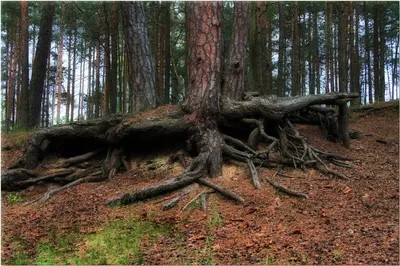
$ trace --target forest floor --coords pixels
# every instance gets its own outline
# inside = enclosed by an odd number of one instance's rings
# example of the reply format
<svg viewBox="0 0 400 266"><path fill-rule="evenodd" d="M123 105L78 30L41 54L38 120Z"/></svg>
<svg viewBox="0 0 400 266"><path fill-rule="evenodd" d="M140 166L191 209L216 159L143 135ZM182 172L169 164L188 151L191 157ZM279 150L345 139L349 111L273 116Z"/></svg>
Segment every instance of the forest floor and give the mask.
<svg viewBox="0 0 400 266"><path fill-rule="evenodd" d="M347 175L352 180L337 180L313 170L282 169L287 177L275 176L274 180L291 188L309 195L308 200L290 197L276 190L263 179L260 191L253 187L246 165L239 164L226 164L223 169L223 175L212 181L236 192L246 200L246 205L239 205L215 193L209 195L207 211L202 211L199 204L195 202L183 211L183 207L200 192L209 189L196 184L190 186L191 192L183 197L174 209L163 211L161 206L180 192L179 191L136 204L122 207L108 207L104 205L105 199L172 177L184 170L178 163L167 164L170 154L145 154L132 160L132 170L120 173L111 181L83 184L59 193L42 205L22 206L23 202L33 200L55 185L39 185L20 192L2 192L2 264L200 264L399 264L399 110L394 109L371 113L361 118L359 113L352 113L350 128L368 134L360 139L351 141L351 149L347 149L338 143L326 142L320 128L311 126L296 126L312 145L326 151L354 158L352 169L331 167ZM27 134L2 135L2 171L21 155L24 141ZM274 177L276 169L260 169L260 176Z"/></svg>

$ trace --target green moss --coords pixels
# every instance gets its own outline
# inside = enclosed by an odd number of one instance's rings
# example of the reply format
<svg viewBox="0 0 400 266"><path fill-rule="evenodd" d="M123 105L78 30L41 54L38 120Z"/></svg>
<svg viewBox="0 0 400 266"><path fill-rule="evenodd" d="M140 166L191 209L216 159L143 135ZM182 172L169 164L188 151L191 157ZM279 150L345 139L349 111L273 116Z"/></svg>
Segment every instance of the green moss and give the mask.
<svg viewBox="0 0 400 266"><path fill-rule="evenodd" d="M153 242L159 236L169 232L170 226L162 226L156 225L150 222L138 222L131 219L124 220L108 223L100 232L90 235L82 235L73 230L70 233L58 238L55 234L52 234L38 245L36 258L32 261L35 264L41 265L60 264L93 265L118 264L122 265L133 264L143 264L144 257L141 249L142 241L146 239ZM22 261L23 257L18 257L18 261Z"/></svg>

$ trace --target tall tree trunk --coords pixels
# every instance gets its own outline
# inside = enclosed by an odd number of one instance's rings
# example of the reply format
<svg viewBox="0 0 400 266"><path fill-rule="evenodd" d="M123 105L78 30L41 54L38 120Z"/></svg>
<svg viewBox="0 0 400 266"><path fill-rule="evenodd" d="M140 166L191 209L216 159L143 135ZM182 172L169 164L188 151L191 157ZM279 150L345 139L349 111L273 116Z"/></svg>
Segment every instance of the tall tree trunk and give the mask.
<svg viewBox="0 0 400 266"><path fill-rule="evenodd" d="M72 46L72 29L69 33L68 46L68 60L67 79L67 85L66 104L66 122L69 123L70 107L70 100L71 78L71 54Z"/></svg>
<svg viewBox="0 0 400 266"><path fill-rule="evenodd" d="M250 5L250 15L249 36L249 65L248 84L249 90L256 91L258 90L257 75L257 51L256 38L257 30L256 9L256 2L251 2Z"/></svg>
<svg viewBox="0 0 400 266"><path fill-rule="evenodd" d="M240 100L245 90L246 53L248 36L249 2L235 2L234 9L234 17L232 27L232 37L229 49L228 60L225 69L224 80L222 90L223 96L235 100Z"/></svg>
<svg viewBox="0 0 400 266"><path fill-rule="evenodd" d="M267 8L267 2L262 2L258 1L260 2L256 2L256 42L257 64L256 72L257 74L257 91L262 95L266 95L268 90L272 89L267 87L266 88L267 82L266 83L267 70L267 27L267 16L266 12Z"/></svg>
<svg viewBox="0 0 400 266"><path fill-rule="evenodd" d="M309 76L309 94L315 94L315 54L314 54L316 42L315 44L316 37L314 31L313 24L313 19L314 13L309 13L309 15L307 35L310 45L308 53Z"/></svg>
<svg viewBox="0 0 400 266"><path fill-rule="evenodd" d="M118 56L117 52L118 48L118 33L119 3L114 1L111 5L111 21L112 19L111 28L111 50L112 56L111 75L110 80L111 78L110 86L111 84L110 93L110 113L112 114L117 112L117 82L118 66L117 64L118 60Z"/></svg>
<svg viewBox="0 0 400 266"><path fill-rule="evenodd" d="M43 103L42 105L43 113L42 117L46 116L45 117L44 121L42 121L42 123L45 127L49 127L50 123L50 109L49 111L50 105L50 90L51 86L50 81L51 75L50 77L51 63L51 57L50 52L47 57L47 70L46 85L46 89L44 93L43 94Z"/></svg>
<svg viewBox="0 0 400 266"><path fill-rule="evenodd" d="M119 97L118 112L126 113L125 112L125 110L123 108L123 97L124 99L123 92L123 85L124 65L125 65L124 54L122 38L121 39L119 34L119 37L118 42L119 40L118 47L118 81L119 93ZM119 27L118 30L120 30Z"/></svg>
<svg viewBox="0 0 400 266"><path fill-rule="evenodd" d="M366 59L366 63L368 67L368 101L371 105L373 102L373 93L372 76L371 57L371 51L370 44L371 40L370 37L369 20L367 8L365 1L364 4L365 24L365 39Z"/></svg>
<svg viewBox="0 0 400 266"><path fill-rule="evenodd" d="M36 41L36 36L37 38L36 34L37 34L36 30L36 26L34 23L32 31L32 51L31 53L32 57L32 61L30 62L34 62L35 57ZM29 112L29 107L28 110Z"/></svg>
<svg viewBox="0 0 400 266"><path fill-rule="evenodd" d="M361 71L360 60L359 40L359 25L360 21L359 16L360 10L360 6L361 5L357 4L356 11L355 31L355 48L354 52L355 52L354 58L355 72L355 83L357 87L356 86L355 92L359 92L360 96L358 99L358 103L361 104L361 96L362 94L360 80Z"/></svg>
<svg viewBox="0 0 400 266"><path fill-rule="evenodd" d="M373 8L373 51L374 57L373 55L374 81L374 98L375 102L379 102L380 91L381 87L380 82L380 59L381 53L380 55L379 34L379 14L378 3L374 3Z"/></svg>
<svg viewBox="0 0 400 266"><path fill-rule="evenodd" d="M266 32L267 37L266 58L266 93L270 95L272 94L277 95L277 91L273 89L272 82L273 81L272 76L273 67L272 58L272 53L273 49L272 42L272 19L269 14L269 9L273 8L272 7L272 3L267 3L266 10L267 16L266 21L267 19Z"/></svg>
<svg viewBox="0 0 400 266"><path fill-rule="evenodd" d="M319 44L318 23L318 2L314 2L313 17L313 33L314 51L313 62L315 77L316 93L319 94L321 93L320 68Z"/></svg>
<svg viewBox="0 0 400 266"><path fill-rule="evenodd" d="M29 23L28 18L29 20L28 8L29 10L28 2L24 1L20 1L21 17L21 34L22 32L21 39L22 50L21 59L21 69L22 73L21 82L21 99L19 105L18 103L19 108L18 113L18 120L20 124L23 129L27 129L29 126L29 115L28 111L29 103Z"/></svg>
<svg viewBox="0 0 400 266"><path fill-rule="evenodd" d="M358 9L357 7L355 8L356 14L356 19L354 23L353 16L353 12L351 12L350 27L350 50L351 56L350 77L350 91L353 92L358 92L361 96L360 85L360 76L359 61L358 38L358 28L359 20ZM355 105L360 103L361 97L359 99L355 99L351 101L351 105ZM355 31L354 29L355 26Z"/></svg>
<svg viewBox="0 0 400 266"><path fill-rule="evenodd" d="M285 27L285 23L284 12L285 10L283 6L283 2L278 2L279 8L279 38L278 59L278 74L276 83L277 91L277 95L280 96L284 96L285 92L283 77L284 67L287 64L284 60L284 51L286 50L285 43L286 45Z"/></svg>
<svg viewBox="0 0 400 266"><path fill-rule="evenodd" d="M60 122L61 99L62 88L63 74L62 72L63 68L63 36L64 28L63 24L64 10L64 4L60 4L62 5L61 9L60 26L60 31L58 51L58 57L57 78L57 85L58 89L57 98L57 114L56 123L59 124Z"/></svg>
<svg viewBox="0 0 400 266"><path fill-rule="evenodd" d="M171 10L170 12L171 6L171 2L167 1L163 2L162 3L164 12L165 20L165 67L164 88L164 104L169 104L170 102L170 79L171 75L170 74L171 56L170 49L171 51L170 43L171 21Z"/></svg>
<svg viewBox="0 0 400 266"><path fill-rule="evenodd" d="M157 47L158 55L158 65L157 80L156 85L157 83L157 97L158 101L157 105L161 105L165 102L163 102L164 98L164 79L165 69L164 65L165 33L165 27L164 23L159 23L158 30L158 39L157 43L158 49ZM164 14L165 17L165 11L162 9L165 9L165 7L161 2L161 9L160 14ZM162 21L161 19L160 22Z"/></svg>
<svg viewBox="0 0 400 266"><path fill-rule="evenodd" d="M103 15L105 20L104 23L104 50L105 72L105 88L103 89L104 93L103 102L103 108L104 112L106 115L110 114L110 106L112 94L113 84L112 85L111 64L111 59L110 38L111 34L110 30L110 26L108 20L108 9L109 3L107 3L103 2Z"/></svg>
<svg viewBox="0 0 400 266"><path fill-rule="evenodd" d="M29 112L29 127L31 128L39 126L40 118L41 97L43 89L45 76L46 63L46 59L49 52L51 42L54 13L55 6L54 2L45 2L44 5L40 27L35 59L33 63L32 78L30 83Z"/></svg>
<svg viewBox="0 0 400 266"><path fill-rule="evenodd" d="M55 114L55 102L56 86L55 81L51 86L52 90L51 91L52 96L51 111L51 126L55 125L54 124L56 112ZM56 69L57 65L56 66L56 61L53 61L54 64L55 65L50 68L50 72L52 67L53 68ZM57 47L55 46L54 46L54 52L56 55L57 51Z"/></svg>
<svg viewBox="0 0 400 266"><path fill-rule="evenodd" d="M394 64L393 68L392 81L392 99L395 99L394 92L396 87L396 93L398 89L399 88L395 85L398 83L398 70L397 72L398 64L398 57L399 47L400 37L398 34L397 39L395 51Z"/></svg>
<svg viewBox="0 0 400 266"><path fill-rule="evenodd" d="M305 35L306 27L306 23L305 12L301 12L301 11L302 10L298 9L299 13L298 26L299 27L298 34L299 38L298 39L298 47L299 47L298 51L299 55L298 54L300 73L300 95L305 95L306 91L306 61L305 52L306 42L305 38L301 38L300 36L304 36ZM303 21L303 23L300 22Z"/></svg>
<svg viewBox="0 0 400 266"><path fill-rule="evenodd" d="M378 24L379 32L379 43L380 47L379 51L380 55L379 62L379 76L380 80L379 83L380 87L379 92L379 101L384 103L385 99L386 90L385 85L385 69L386 47L386 33L385 29L386 21L386 9L385 2L379 2L379 26Z"/></svg>
<svg viewBox="0 0 400 266"><path fill-rule="evenodd" d="M156 104L155 79L155 73L153 61L151 57L150 42L147 33L147 27L145 21L143 2L121 2L121 8L124 26L125 38L128 64L129 82L130 88L133 92L133 96L131 104L133 113L140 112L149 109L154 108Z"/></svg>
<svg viewBox="0 0 400 266"><path fill-rule="evenodd" d="M100 94L100 65L101 61L100 50L100 39L101 35L100 31L101 21L101 15L100 17L101 11L101 7L100 3L98 3L98 7L97 26L97 32L96 53L96 78L95 93L96 93L95 100L95 118L98 118L100 114L100 107L101 103Z"/></svg>
<svg viewBox="0 0 400 266"><path fill-rule="evenodd" d="M84 120L84 113L83 115L84 109L83 101L84 95L84 86L85 76L85 72L86 66L85 68L86 59L85 61L86 51L86 44L85 40L82 46L81 57L80 67L81 65L80 76L80 85L78 109L78 121L80 121Z"/></svg>
<svg viewBox="0 0 400 266"><path fill-rule="evenodd" d="M152 55L154 67L155 77L154 85L156 93L156 105L160 105L161 104L159 96L159 77L160 65L159 67L160 59L160 48L159 44L160 34L159 32L160 28L160 17L161 13L160 2L156 1L152 2L150 2L149 6L153 15L150 19L148 25L152 25L151 30L148 29L150 35L150 32L152 37L153 42L150 41L151 45Z"/></svg>
<svg viewBox="0 0 400 266"><path fill-rule="evenodd" d="M89 44L89 48L88 55L89 53L88 64L88 76L87 91L87 95L86 100L87 98L87 119L90 119L91 117L91 103L92 95L91 91L92 91L91 87L92 87L91 81L92 77L91 75L92 61L92 47L90 43Z"/></svg>
<svg viewBox="0 0 400 266"><path fill-rule="evenodd" d="M295 0L292 4L292 35L291 42L292 40L291 62L291 67L292 87L292 91L291 96L295 96L299 95L300 89L300 82L299 59L299 26L298 28L299 21L299 17L298 4Z"/></svg>
<svg viewBox="0 0 400 266"><path fill-rule="evenodd" d="M11 52L10 48L11 46L10 34L8 34L5 39L6 39L6 48L5 67L5 96L6 96L4 100L5 109L1 117L4 120L2 121L6 121L7 117L8 110L7 101L8 100L7 95L8 97L9 81L10 72L11 66L10 68ZM5 128L4 128L5 130L7 129ZM4 118L3 116L4 114Z"/></svg>
<svg viewBox="0 0 400 266"><path fill-rule="evenodd" d="M219 176L222 172L222 154L221 149L223 141L222 137L218 130L216 122L219 112L219 100L221 81L221 57L222 19L222 2L189 2L187 8L189 21L188 25L189 31L189 73L187 94L183 106L184 110L191 113L188 118L191 122L191 130L199 151L199 159L201 166L200 171L212 177ZM192 166L197 168L196 163Z"/></svg>
<svg viewBox="0 0 400 266"><path fill-rule="evenodd" d="M124 113L127 112L127 92L128 74L128 64L127 60L124 60L123 73L123 111ZM124 49L124 55L126 54ZM125 55L124 57L126 57Z"/></svg>
<svg viewBox="0 0 400 266"><path fill-rule="evenodd" d="M9 69L8 81L7 84L8 86L6 100L7 98L6 105L6 132L8 133L12 128L12 118L14 111L14 106L13 101L15 93L15 83L16 77L18 56L17 41L17 25L13 23L10 30L11 40L10 52Z"/></svg>
<svg viewBox="0 0 400 266"><path fill-rule="evenodd" d="M332 35L331 34L332 27L332 23L330 19L330 9L329 2L325 2L325 23L324 27L325 41L324 45L325 51L325 93L329 93L330 91L329 87L330 83L330 71L331 59L330 54L332 49L331 44ZM333 89L331 85L331 90Z"/></svg>
<svg viewBox="0 0 400 266"><path fill-rule="evenodd" d="M348 8L347 4L342 2L338 3L339 7L339 15L340 13L339 22L339 26L338 30L339 34L338 44L339 54L338 58L339 60L339 92L347 92L347 80L348 70L347 53L348 33L347 35L348 25Z"/></svg>
<svg viewBox="0 0 400 266"><path fill-rule="evenodd" d="M77 31L75 28L74 33L74 38L73 51L72 76L72 80L71 99L71 116L70 120L71 122L74 121L74 117L75 101L75 86L76 70L76 66L77 48Z"/></svg>

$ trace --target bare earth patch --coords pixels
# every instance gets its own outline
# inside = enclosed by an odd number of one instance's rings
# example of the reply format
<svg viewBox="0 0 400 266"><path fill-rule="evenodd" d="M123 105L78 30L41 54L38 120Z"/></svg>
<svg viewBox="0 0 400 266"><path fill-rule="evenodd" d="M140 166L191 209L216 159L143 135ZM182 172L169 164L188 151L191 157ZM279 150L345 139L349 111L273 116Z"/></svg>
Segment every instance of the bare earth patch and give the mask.
<svg viewBox="0 0 400 266"><path fill-rule="evenodd" d="M178 163L168 164L168 155L149 154L135 160L130 171L118 174L112 181L83 184L61 192L44 204L23 207L21 203L11 203L8 197L9 193L2 193L2 263L10 263L21 247L16 244L16 239L25 245L25 251L30 259L36 256L38 243L55 232L60 236L76 227L82 235L96 234L108 223L126 218L149 221L158 224L172 224L171 231L151 241L144 239L141 245L144 264L211 264L371 264L399 264L399 121L398 110L387 110L362 117L354 113L349 128L368 134L357 140L351 140L351 149L347 150L339 143L326 142L318 127L297 126L300 133L307 137L310 144L324 150L354 158L352 169L339 169L352 180L338 180L313 170L302 171L285 168L281 170L287 177L275 175L277 169L260 169L259 175L263 189L255 190L245 166L235 163L224 166L223 175L213 181L237 193L247 201L246 205L238 205L218 194L210 193L207 211L202 211L198 204L193 204L184 211L180 211L195 195L208 188L195 184L189 187L192 191L183 197L173 209L166 211L161 210L164 203L180 193L175 192L140 203L122 207L110 207L103 205L107 199L174 176L184 170ZM265 180L264 175L290 188L309 195L308 199L292 198L276 190ZM53 185L38 185L15 194L29 202L40 196ZM2 149L2 171L21 155L21 149ZM2 135L2 147L15 145L11 136ZM376 140L385 140L386 144ZM335 165L330 167L339 170Z"/></svg>

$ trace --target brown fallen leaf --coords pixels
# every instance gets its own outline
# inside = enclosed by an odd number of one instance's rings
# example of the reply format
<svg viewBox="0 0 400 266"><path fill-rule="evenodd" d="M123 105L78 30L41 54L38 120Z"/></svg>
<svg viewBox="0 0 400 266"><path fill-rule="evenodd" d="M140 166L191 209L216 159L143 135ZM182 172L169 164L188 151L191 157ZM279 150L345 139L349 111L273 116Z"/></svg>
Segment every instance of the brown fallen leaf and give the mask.
<svg viewBox="0 0 400 266"><path fill-rule="evenodd" d="M205 239L207 237L204 235L194 235L196 236L193 236L187 240L192 241L193 241Z"/></svg>
<svg viewBox="0 0 400 266"><path fill-rule="evenodd" d="M231 220L229 221L236 222L242 222L245 220L242 218L232 218L228 220Z"/></svg>
<svg viewBox="0 0 400 266"><path fill-rule="evenodd" d="M347 194L353 190L351 188L346 186L346 187L343 191L344 194Z"/></svg>

